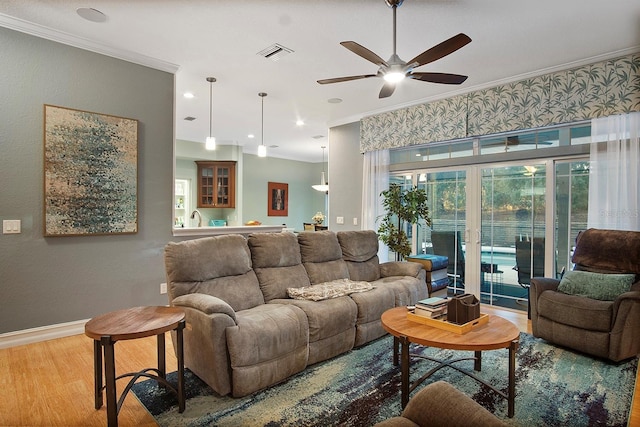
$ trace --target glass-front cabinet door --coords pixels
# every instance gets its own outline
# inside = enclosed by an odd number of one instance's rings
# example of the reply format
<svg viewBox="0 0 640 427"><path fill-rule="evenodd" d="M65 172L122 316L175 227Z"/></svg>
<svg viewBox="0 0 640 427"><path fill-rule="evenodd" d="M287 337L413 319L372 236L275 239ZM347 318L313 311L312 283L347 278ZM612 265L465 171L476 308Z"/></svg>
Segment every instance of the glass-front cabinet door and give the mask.
<svg viewBox="0 0 640 427"><path fill-rule="evenodd" d="M219 161L215 162L207 161L197 161L198 171L198 197L197 208L235 208L235 177L236 161Z"/></svg>

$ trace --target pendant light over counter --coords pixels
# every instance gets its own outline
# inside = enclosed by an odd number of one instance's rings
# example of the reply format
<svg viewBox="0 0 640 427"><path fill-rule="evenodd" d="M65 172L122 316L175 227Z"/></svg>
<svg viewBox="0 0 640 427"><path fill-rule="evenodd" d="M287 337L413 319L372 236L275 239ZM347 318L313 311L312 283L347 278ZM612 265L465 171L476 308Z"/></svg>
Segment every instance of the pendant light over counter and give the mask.
<svg viewBox="0 0 640 427"><path fill-rule="evenodd" d="M264 144L264 99L267 95L267 93L261 92L257 95L261 97L262 110L261 117L262 130L261 128L261 143L258 147L258 157L265 157L267 156L267 152L266 147Z"/></svg>
<svg viewBox="0 0 640 427"><path fill-rule="evenodd" d="M208 150L216 150L216 140L212 133L212 86L215 81L216 83L216 78L212 77L207 77L206 79L210 84L210 109L209 118L210 120L209 135L206 139L205 144L205 148Z"/></svg>
<svg viewBox="0 0 640 427"><path fill-rule="evenodd" d="M313 185L312 188L318 191L325 192L325 193L329 191L329 187L328 183L325 179L324 163L324 152L325 146L321 146L323 152L322 161L323 169L321 175L321 180L319 185Z"/></svg>

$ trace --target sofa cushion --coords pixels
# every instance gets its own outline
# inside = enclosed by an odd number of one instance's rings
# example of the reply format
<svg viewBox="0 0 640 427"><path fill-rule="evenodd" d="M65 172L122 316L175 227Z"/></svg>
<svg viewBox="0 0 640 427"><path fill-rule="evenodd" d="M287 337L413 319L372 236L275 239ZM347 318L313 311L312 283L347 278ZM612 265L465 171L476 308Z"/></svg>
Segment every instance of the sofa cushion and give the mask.
<svg viewBox="0 0 640 427"><path fill-rule="evenodd" d="M287 292L288 287L303 287L311 285L306 271L301 263L300 248L296 236L292 233L256 233L249 236L248 242L251 252L253 266L259 281L260 287L266 302L276 299L288 297Z"/></svg>
<svg viewBox="0 0 640 427"><path fill-rule="evenodd" d="M336 234L341 248L343 259L346 261L349 273L349 277L353 280L373 281L380 278L379 259L377 255L379 245L377 234L371 230L366 230L362 231L341 231Z"/></svg>
<svg viewBox="0 0 640 427"><path fill-rule="evenodd" d="M635 274L606 274L583 271L568 271L562 278L558 287L558 291L572 295L576 295L599 300L609 301L613 301L621 294L630 290L635 278Z"/></svg>
<svg viewBox="0 0 640 427"><path fill-rule="evenodd" d="M349 295L353 293L370 291L374 288L369 282L359 281L354 281L347 279L340 279L334 281L322 283L306 287L292 288L287 288L288 296L295 299L318 301Z"/></svg>
<svg viewBox="0 0 640 427"><path fill-rule="evenodd" d="M223 235L178 242L170 242L165 247L165 265L167 276L170 301L182 295L196 293L211 295L219 298L226 302L236 311L247 309L265 303L263 295L260 289L258 280L251 266L251 256L245 237L238 235Z"/></svg>
<svg viewBox="0 0 640 427"><path fill-rule="evenodd" d="M342 257L342 252L337 238L335 233L331 231L320 231L318 232L303 232L298 235L298 240L300 247L301 258L311 284L316 284L341 279L349 279L349 272L346 264Z"/></svg>
<svg viewBox="0 0 640 427"><path fill-rule="evenodd" d="M610 331L613 312L613 302L595 300L573 295L548 290L543 292L538 296L537 305L537 312L540 317L551 319L555 322L586 330L606 332Z"/></svg>
<svg viewBox="0 0 640 427"><path fill-rule="evenodd" d="M253 233L248 238L248 244L251 252L252 268L260 268L287 267L301 264L301 258L299 245L295 234L291 233Z"/></svg>
<svg viewBox="0 0 640 427"><path fill-rule="evenodd" d="M233 381L233 395L237 397L246 395L281 381L306 368L308 357L308 340L309 334L307 317L300 308L290 305L264 304L249 310L244 310L237 313L237 326L227 327L226 332L227 344Z"/></svg>

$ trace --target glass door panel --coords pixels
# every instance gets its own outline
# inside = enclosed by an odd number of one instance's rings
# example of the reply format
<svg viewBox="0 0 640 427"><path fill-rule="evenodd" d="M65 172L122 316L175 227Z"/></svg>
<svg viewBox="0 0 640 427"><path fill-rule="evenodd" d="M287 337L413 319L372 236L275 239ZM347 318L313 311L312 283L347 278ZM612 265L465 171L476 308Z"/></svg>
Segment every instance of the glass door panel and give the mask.
<svg viewBox="0 0 640 427"><path fill-rule="evenodd" d="M556 239L556 264L554 270L558 275L563 270L570 270L572 266L571 262L572 250L575 244L575 240L579 231L587 229L587 225L589 170L589 161L584 160L580 161L558 161L555 165L556 180L555 185L555 215L557 227L555 235Z"/></svg>
<svg viewBox="0 0 640 427"><path fill-rule="evenodd" d="M447 271L449 279L449 286L450 292L464 292L465 254L466 201L466 171L439 171L441 172L419 173L417 181L417 187L426 189L431 214L432 224L430 229L422 220L417 227L417 243L420 253L428 253L447 256L449 260Z"/></svg>
<svg viewBox="0 0 640 427"><path fill-rule="evenodd" d="M481 296L484 303L506 307L526 310L528 305L528 288L531 277L544 275L545 200L546 172L545 163L533 163L526 165L511 165L482 169L481 214Z"/></svg>

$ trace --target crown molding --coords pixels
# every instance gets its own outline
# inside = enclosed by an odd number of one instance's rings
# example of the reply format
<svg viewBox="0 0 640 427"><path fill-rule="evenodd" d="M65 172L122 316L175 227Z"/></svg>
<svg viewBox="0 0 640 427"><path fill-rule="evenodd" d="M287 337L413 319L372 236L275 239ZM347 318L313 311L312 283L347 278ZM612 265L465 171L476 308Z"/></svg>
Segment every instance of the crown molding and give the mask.
<svg viewBox="0 0 640 427"><path fill-rule="evenodd" d="M0 26L17 31L38 37L96 53L108 56L173 74L178 71L179 65L125 50L115 48L80 37L27 21L0 13Z"/></svg>

